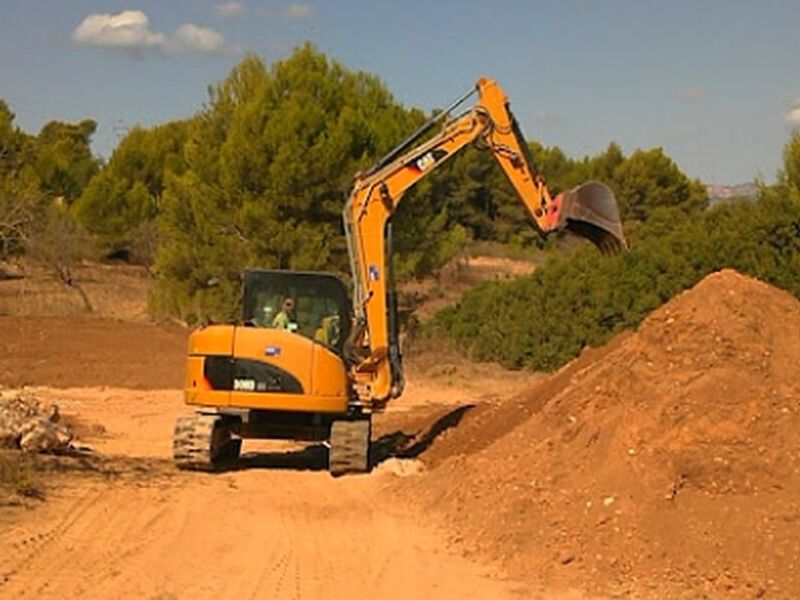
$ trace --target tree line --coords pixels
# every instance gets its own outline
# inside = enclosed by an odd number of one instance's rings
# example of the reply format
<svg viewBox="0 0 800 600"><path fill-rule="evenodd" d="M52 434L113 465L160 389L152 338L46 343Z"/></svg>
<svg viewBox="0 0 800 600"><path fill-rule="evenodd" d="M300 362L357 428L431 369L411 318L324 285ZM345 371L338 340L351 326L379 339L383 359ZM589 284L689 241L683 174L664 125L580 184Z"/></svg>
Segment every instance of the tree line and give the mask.
<svg viewBox="0 0 800 600"><path fill-rule="evenodd" d="M69 123L54 121L47 123L36 136L25 133L14 125L14 115L7 103L0 99L0 260L26 253L47 266L59 280L79 293L87 310L92 310L91 302L73 275L72 266L85 255L92 244L89 234L72 214L71 208L88 184L101 169L101 162L91 153L90 140L97 127L93 120Z"/></svg>
<svg viewBox="0 0 800 600"><path fill-rule="evenodd" d="M725 268L733 268L800 296L800 134L795 133L784 148L784 166L775 186L760 186L758 201L743 199L706 209L695 203L659 207L639 214L628 211L627 231L631 245L630 251L608 258L592 247L584 244L571 257L555 256L532 275L509 282L490 282L469 291L457 305L438 313L430 331L444 335L476 359L497 361L508 367L551 371L577 356L585 346L599 346L624 329L635 327L651 312L710 273Z"/></svg>
<svg viewBox="0 0 800 600"><path fill-rule="evenodd" d="M35 137L14 126L10 108L0 103L0 258L30 252L45 261L67 263L93 248L99 255L124 259L146 265L156 280L149 303L154 314L168 314L190 322L207 319L223 320L237 316L241 273L243 266L324 270L347 273L348 266L340 219L342 206L355 172L369 167L431 116L399 103L375 75L353 71L306 43L287 58L268 65L255 56L247 56L219 83L210 87L207 106L191 117L149 128L138 127L128 132L105 163L92 156L89 145L96 123L50 123ZM413 189L395 217L395 270L400 278L422 276L437 269L474 240L493 240L520 248L559 246L559 240L540 241L516 195L490 156L478 148L470 148ZM701 182L687 178L661 149L637 151L627 156L613 143L596 156L573 160L558 149L529 141L538 169L547 175L552 190L563 190L590 179L603 180L616 192L629 235L642 240L664 210L683 217L703 213L708 200ZM457 340L473 339L455 325L472 300L468 299L443 324ZM63 280L72 279L67 267Z"/></svg>

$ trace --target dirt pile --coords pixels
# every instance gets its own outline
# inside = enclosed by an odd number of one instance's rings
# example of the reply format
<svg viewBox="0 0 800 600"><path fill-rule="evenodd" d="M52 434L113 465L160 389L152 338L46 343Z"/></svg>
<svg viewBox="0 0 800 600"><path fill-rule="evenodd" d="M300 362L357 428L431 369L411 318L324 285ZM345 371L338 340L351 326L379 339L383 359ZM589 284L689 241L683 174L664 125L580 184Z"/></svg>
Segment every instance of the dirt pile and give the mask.
<svg viewBox="0 0 800 600"><path fill-rule="evenodd" d="M0 393L0 448L20 449L27 452L53 452L68 449L73 436L69 428L59 423L59 406L43 404L31 393L3 390Z"/></svg>
<svg viewBox="0 0 800 600"><path fill-rule="evenodd" d="M800 382L800 302L791 295L729 270L710 276L651 315L637 331L579 358L520 399L467 413L461 425L436 442L424 459L430 464L422 502L443 509L464 538L476 540L475 549L500 559L514 574L531 576L541 581L559 580L597 592L626 592L638 597L694 597L732 594L738 597L791 597L800 587Z"/></svg>

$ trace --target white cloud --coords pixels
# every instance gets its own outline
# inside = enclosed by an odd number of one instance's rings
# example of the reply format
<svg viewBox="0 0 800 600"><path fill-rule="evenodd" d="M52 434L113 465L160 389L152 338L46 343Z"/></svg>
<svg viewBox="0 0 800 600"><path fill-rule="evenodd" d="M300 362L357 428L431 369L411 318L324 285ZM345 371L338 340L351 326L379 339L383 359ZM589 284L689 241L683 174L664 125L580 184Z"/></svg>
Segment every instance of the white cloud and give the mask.
<svg viewBox="0 0 800 600"><path fill-rule="evenodd" d="M794 105L785 115L785 119L788 124L796 127L800 127L800 99L794 104Z"/></svg>
<svg viewBox="0 0 800 600"><path fill-rule="evenodd" d="M144 12L137 10L129 10L113 15L105 13L88 15L72 32L72 40L80 45L110 48L138 52L149 50L169 52L191 52L212 54L221 52L226 49L224 37L218 31L188 23L180 25L173 35L155 31L151 28L149 18Z"/></svg>
<svg viewBox="0 0 800 600"><path fill-rule="evenodd" d="M244 15L244 7L243 2L232 0L215 4L213 8L215 13L222 18L238 18Z"/></svg>
<svg viewBox="0 0 800 600"><path fill-rule="evenodd" d="M305 4L290 4L283 9L282 14L289 19L306 19L311 17L314 13L314 9L311 5Z"/></svg>
<svg viewBox="0 0 800 600"><path fill-rule="evenodd" d="M72 38L77 44L132 49L156 48L163 46L167 41L167 37L162 33L151 31L148 17L144 12L136 10L128 10L115 15L105 13L88 15L75 29L72 33Z"/></svg>
<svg viewBox="0 0 800 600"><path fill-rule="evenodd" d="M171 45L176 49L180 51L185 51L205 53L218 53L224 50L225 46L225 41L223 35L212 29L198 26L191 24L183 24L177 30Z"/></svg>

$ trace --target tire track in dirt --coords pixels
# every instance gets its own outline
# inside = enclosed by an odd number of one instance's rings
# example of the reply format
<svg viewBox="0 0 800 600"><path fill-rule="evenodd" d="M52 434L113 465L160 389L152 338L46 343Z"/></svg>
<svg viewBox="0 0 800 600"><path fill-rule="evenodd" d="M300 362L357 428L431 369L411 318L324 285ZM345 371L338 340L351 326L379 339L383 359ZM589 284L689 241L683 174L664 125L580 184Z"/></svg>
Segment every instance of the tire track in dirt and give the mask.
<svg viewBox="0 0 800 600"><path fill-rule="evenodd" d="M378 478L365 477L334 480L324 473L251 470L216 476L195 475L179 476L182 484L163 489L116 483L97 494L77 494L70 500L53 499L54 507L68 512L29 556L9 557L16 568L0 590L5 598L109 597L218 598L332 599L369 596L380 598L519 598L513 587L489 577L467 561L446 552L436 533L407 518L385 511ZM9 547L9 534L0 534L0 546Z"/></svg>
<svg viewBox="0 0 800 600"><path fill-rule="evenodd" d="M90 489L84 491L68 505L62 516L56 519L43 529L31 531L25 528L20 531L14 530L9 531L3 540L3 546L7 549L0 563L0 591L7 587L14 578L24 577L25 570L38 559L39 555L62 543L63 537L69 534L70 530L78 524L84 516L97 502L102 496L104 492Z"/></svg>

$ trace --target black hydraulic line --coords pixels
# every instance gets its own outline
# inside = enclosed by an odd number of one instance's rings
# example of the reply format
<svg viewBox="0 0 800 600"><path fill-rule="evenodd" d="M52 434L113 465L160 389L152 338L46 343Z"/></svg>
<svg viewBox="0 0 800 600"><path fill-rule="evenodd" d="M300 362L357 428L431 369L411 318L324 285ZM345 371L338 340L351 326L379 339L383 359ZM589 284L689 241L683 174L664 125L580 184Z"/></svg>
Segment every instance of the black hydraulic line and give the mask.
<svg viewBox="0 0 800 600"><path fill-rule="evenodd" d="M368 174L373 174L391 163L404 153L421 137L433 128L437 123L445 118L457 107L477 92L477 88L473 88L460 97L444 110L430 119L417 130L380 160L376 165L369 170Z"/></svg>
<svg viewBox="0 0 800 600"><path fill-rule="evenodd" d="M386 294L387 306L387 314L389 341L389 361L391 366L393 397L397 397L401 393L405 383L399 337L398 303L395 282L393 260L393 231L391 218L386 224L386 238L387 290Z"/></svg>
<svg viewBox="0 0 800 600"><path fill-rule="evenodd" d="M512 130L517 142L520 146L523 153L524 158L527 162L528 169L533 173L536 173L536 165L529 146L522 132L518 122L506 103L506 109L511 122Z"/></svg>

